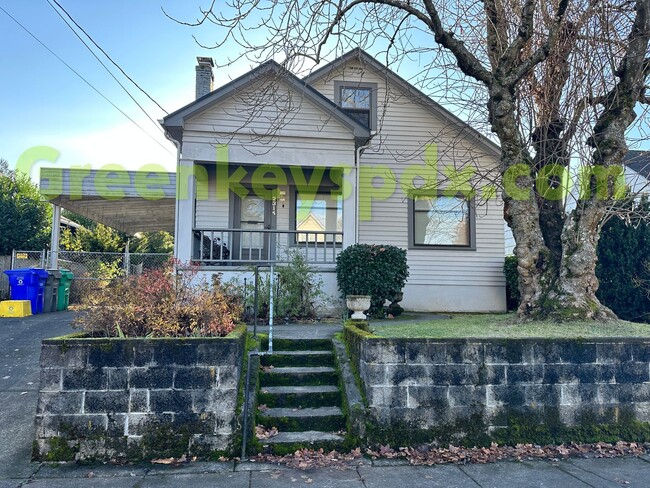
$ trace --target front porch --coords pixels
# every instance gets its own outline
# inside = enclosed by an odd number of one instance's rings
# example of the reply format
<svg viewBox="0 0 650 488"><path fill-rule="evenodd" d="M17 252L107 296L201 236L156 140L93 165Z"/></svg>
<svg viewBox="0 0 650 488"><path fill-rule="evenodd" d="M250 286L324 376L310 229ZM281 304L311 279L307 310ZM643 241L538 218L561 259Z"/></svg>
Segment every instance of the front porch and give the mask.
<svg viewBox="0 0 650 488"><path fill-rule="evenodd" d="M341 168L327 167L252 165L181 161L181 173L179 195L177 203L177 240L176 257L183 262L192 262L207 271L219 269L229 271L239 267L290 263L298 255L302 256L306 263L324 271L333 270L339 252L356 241L356 213L355 190L344 192ZM233 184L233 175L239 175Z"/></svg>

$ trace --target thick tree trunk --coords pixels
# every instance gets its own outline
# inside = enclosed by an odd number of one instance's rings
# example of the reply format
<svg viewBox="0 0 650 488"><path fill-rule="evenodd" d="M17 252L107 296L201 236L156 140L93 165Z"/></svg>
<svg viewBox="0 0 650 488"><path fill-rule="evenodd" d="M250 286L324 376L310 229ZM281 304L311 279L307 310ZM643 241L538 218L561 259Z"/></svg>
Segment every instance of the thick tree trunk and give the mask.
<svg viewBox="0 0 650 488"><path fill-rule="evenodd" d="M507 88L493 85L491 96L493 102L490 112L493 128L502 143L501 169L505 172L517 164L528 164L531 174L518 177L515 183L518 189L529 190L527 198L504 194L505 208L504 215L513 233L516 244L514 252L518 260L519 286L521 299L517 314L523 319L538 319L549 318L557 320L598 319L615 318L614 314L599 302L595 294L598 288L598 281L595 274L599 225L604 215L604 205L595 199L587 201L584 206L577 209L566 220L560 217L562 209L556 202L547 202L534 191L536 168L540 161L532 160L518 134L513 108L514 99ZM554 217L553 210L560 215Z"/></svg>

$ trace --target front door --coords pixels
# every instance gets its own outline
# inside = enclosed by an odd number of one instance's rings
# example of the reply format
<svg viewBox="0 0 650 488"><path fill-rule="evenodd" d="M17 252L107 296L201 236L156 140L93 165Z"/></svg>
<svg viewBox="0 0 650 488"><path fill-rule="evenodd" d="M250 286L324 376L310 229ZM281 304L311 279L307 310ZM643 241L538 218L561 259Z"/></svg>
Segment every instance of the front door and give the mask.
<svg viewBox="0 0 650 488"><path fill-rule="evenodd" d="M255 195L248 195L236 201L239 204L235 210L235 218L234 227L243 231L237 233L234 240L237 253L236 259L255 261L265 261L269 260L269 252L270 234L264 231L272 228L271 203Z"/></svg>

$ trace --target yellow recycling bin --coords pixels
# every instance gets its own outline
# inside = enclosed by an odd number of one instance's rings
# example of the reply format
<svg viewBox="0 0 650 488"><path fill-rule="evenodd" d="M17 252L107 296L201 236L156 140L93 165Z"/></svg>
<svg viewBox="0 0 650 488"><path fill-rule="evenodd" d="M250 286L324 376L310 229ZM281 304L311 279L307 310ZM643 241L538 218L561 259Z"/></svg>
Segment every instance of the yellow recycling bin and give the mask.
<svg viewBox="0 0 650 488"><path fill-rule="evenodd" d="M32 315L31 308L31 302L28 300L8 300L0 302L0 317L24 317Z"/></svg>

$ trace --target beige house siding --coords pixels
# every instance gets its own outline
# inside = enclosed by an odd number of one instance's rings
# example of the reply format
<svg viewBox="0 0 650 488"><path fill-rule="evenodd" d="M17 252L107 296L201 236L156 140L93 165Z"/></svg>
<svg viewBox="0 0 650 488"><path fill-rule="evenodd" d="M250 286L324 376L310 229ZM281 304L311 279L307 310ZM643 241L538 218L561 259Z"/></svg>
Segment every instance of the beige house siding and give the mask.
<svg viewBox="0 0 650 488"><path fill-rule="evenodd" d="M386 181L391 181L390 170L398 180L408 165L424 164L424 146L432 142L437 145L438 169L446 167L464 168L471 167L478 168L477 175L496 167L498 159L455 125L421 104L372 68L363 66L357 61L352 61L334 71L312 82L312 86L334 101L334 81L377 83L377 133L370 147L362 154L360 163L363 168L376 167L375 172L361 171L361 188L371 188L374 175L386 176ZM495 198L475 208L476 250L408 249L408 257L410 275L405 292L404 304L407 308L425 310L505 310L504 278L502 270L504 258L503 206L501 198ZM398 183L395 192L386 198L374 200L369 210L362 195L360 206L362 213L370 211L371 219L359 221L359 242L390 244L404 248L408 248L408 205L405 193Z"/></svg>
<svg viewBox="0 0 650 488"><path fill-rule="evenodd" d="M260 82L250 85L247 90L219 102L186 121L183 136L183 158L205 161L216 161L216 144L229 144L229 162L242 163L317 166L329 166L354 163L354 138L351 130L327 114L299 94L294 93L282 83L272 88L276 91L273 103L254 95L260 90L266 91Z"/></svg>

